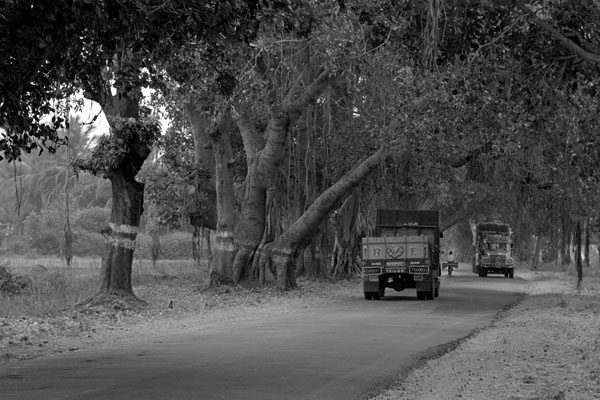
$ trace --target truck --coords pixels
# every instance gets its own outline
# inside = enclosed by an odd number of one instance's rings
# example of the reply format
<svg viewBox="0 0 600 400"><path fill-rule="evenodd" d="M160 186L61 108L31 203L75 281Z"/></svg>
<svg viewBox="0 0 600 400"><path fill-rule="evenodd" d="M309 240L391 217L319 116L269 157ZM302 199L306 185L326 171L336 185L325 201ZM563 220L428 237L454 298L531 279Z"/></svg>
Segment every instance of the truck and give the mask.
<svg viewBox="0 0 600 400"><path fill-rule="evenodd" d="M441 268L440 263L440 225L439 210L412 210L378 209L376 213L376 223L373 237L362 237L361 266L364 296L368 300L374 299L378 300L384 297L386 288L390 288L399 291L415 287L418 300L431 299L439 296Z"/></svg>
<svg viewBox="0 0 600 400"><path fill-rule="evenodd" d="M481 277L485 277L489 274L503 274L508 278L514 278L515 260L514 262L510 225L498 222L478 223L475 228L473 267L473 273L477 273Z"/></svg>

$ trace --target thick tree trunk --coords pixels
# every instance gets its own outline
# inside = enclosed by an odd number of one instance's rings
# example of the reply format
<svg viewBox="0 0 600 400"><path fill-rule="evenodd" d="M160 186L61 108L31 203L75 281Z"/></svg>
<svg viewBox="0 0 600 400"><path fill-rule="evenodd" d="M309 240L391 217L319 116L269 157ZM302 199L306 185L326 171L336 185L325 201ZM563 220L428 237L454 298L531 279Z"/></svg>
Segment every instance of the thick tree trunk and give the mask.
<svg viewBox="0 0 600 400"><path fill-rule="evenodd" d="M215 158L213 152L213 142L210 137L210 123L197 108L193 104L188 102L184 106L184 110L191 127L194 143L195 166L203 176L208 175L215 177ZM196 195L202 198L205 207L201 210L195 210L191 220L193 225L213 230L217 229L217 204L215 188L216 185L214 177L210 179L203 179L196 182Z"/></svg>
<svg viewBox="0 0 600 400"><path fill-rule="evenodd" d="M329 79L329 71L324 71L305 89L298 93L299 85L293 85L291 90L283 100L281 106L273 108L265 133L267 139L265 145L261 148L264 141L244 115L238 121L247 156L248 170L245 185L245 191L241 203L240 217L235 228L235 240L234 245L237 249L233 265L234 282L237 284L247 272L253 261L253 257L259 246L263 237L265 227L267 190L272 186L273 180L277 175L279 166L283 163L285 154L285 147L290 127L298 121L306 107L315 101L320 94L325 89ZM298 83L304 81L305 73L298 78Z"/></svg>
<svg viewBox="0 0 600 400"><path fill-rule="evenodd" d="M111 175L111 181L113 192L113 202L110 223L111 231L108 240L108 248L102 264L102 281L99 293L113 295L126 296L133 295L131 279L131 272L134 250L134 245L138 230L142 209L144 184L127 178L125 174L117 172Z"/></svg>
<svg viewBox="0 0 600 400"><path fill-rule="evenodd" d="M103 173L111 180L112 194L112 207L106 246L106 251L102 262L100 291L87 303L91 305L98 304L111 304L115 307L125 308L136 307L145 303L137 298L134 294L132 286L132 266L135 243L143 210L143 200L144 184L139 182L134 179L151 151L151 143L142 141L141 137L135 132L131 132L120 138L125 144L119 143L127 151L115 167L111 167ZM112 103L107 104L105 108L110 115L136 119L139 117L139 106L136 97L115 96ZM111 135L121 135L113 128ZM116 306L115 301L121 303ZM154 129L159 129L157 124Z"/></svg>
<svg viewBox="0 0 600 400"><path fill-rule="evenodd" d="M222 122L212 136L214 141L214 151L216 183L216 206L218 218L216 228L216 233L215 242L213 247L214 265L213 272L216 272L216 278L222 283L228 283L233 282L233 262L235 255L234 238L233 234L238 211L235 200L236 199L233 179L231 173L231 168L233 164L233 155L230 137L232 128L229 115L225 115Z"/></svg>
<svg viewBox="0 0 600 400"><path fill-rule="evenodd" d="M256 163L249 165L248 178L246 185L245 195L242 201L242 206L240 216L240 221L235 228L234 243L237 250L233 264L234 281L237 285L247 271L252 262L252 258L260 243L264 232L266 213L266 188L261 183L260 170Z"/></svg>
<svg viewBox="0 0 600 400"><path fill-rule="evenodd" d="M311 242L321 224L333 211L373 170L377 168L386 154L384 150L380 149L344 176L319 196L302 216L285 232L272 243L262 249L261 263L268 263L275 268L277 285L280 289L285 290L296 286L295 275L295 267L297 258L301 253Z"/></svg>
<svg viewBox="0 0 600 400"><path fill-rule="evenodd" d="M352 275L357 254L360 248L357 244L364 231L363 220L360 210L360 193L356 190L351 196L346 199L340 208L335 214L335 239L330 268L331 274L333 278L339 275Z"/></svg>

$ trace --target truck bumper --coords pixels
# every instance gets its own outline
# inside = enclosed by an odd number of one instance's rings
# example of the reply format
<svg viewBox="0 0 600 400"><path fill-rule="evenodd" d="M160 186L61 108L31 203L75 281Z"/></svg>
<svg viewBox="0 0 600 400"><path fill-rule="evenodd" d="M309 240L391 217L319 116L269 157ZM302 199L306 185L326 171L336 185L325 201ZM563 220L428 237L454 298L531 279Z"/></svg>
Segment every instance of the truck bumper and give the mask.
<svg viewBox="0 0 600 400"><path fill-rule="evenodd" d="M501 273L503 274L508 272L512 270L514 270L514 265L483 265L482 268L485 269L487 273Z"/></svg>

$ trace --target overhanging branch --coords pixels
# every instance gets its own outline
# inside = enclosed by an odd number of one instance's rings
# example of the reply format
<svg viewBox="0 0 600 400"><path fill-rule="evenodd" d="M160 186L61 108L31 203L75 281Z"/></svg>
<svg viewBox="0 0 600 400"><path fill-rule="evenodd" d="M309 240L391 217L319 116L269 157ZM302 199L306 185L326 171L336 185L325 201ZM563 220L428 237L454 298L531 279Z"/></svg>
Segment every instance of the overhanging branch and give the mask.
<svg viewBox="0 0 600 400"><path fill-rule="evenodd" d="M578 45L577 43L570 39L562 32L551 24L538 17L536 13L525 5L522 1L515 1L515 7L531 17L534 23L541 28L555 36L563 45L578 55L587 60L600 65L600 54L590 52Z"/></svg>

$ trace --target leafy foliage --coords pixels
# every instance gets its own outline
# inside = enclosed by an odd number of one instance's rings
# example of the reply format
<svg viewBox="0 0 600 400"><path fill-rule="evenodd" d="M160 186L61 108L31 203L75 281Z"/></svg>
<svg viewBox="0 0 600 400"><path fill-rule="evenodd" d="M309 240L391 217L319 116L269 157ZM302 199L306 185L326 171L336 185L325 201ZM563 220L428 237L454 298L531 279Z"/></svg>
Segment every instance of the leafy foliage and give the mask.
<svg viewBox="0 0 600 400"><path fill-rule="evenodd" d="M178 49L190 41L199 41L210 44L204 56L210 58L213 46L217 50L222 40L230 37L248 41L254 34L254 19L262 8L254 1L231 0L202 2L149 0L132 2L117 0L96 1L82 0L58 0L50 2L28 1L7 1L0 4L0 53L4 54L0 62L0 127L7 132L0 140L0 149L8 160L17 159L21 154L39 148L53 149L60 141L55 129L64 124L64 120L56 119L51 127L40 123L42 117L54 110L53 101L66 98L78 90L97 92L110 80L115 88L126 94L142 87L166 88L162 67ZM126 53L131 54L129 58L121 57ZM107 68L111 69L107 78Z"/></svg>
<svg viewBox="0 0 600 400"><path fill-rule="evenodd" d="M135 119L131 118L112 117L109 122L111 123L111 135L100 138L96 146L89 157L85 158L78 158L73 161L73 168L77 171L88 171L95 175L103 173L108 173L112 170L116 170L126 159L129 156L135 157L135 153L140 146L145 146L151 148L153 143L160 134L160 124L156 119L150 118Z"/></svg>

